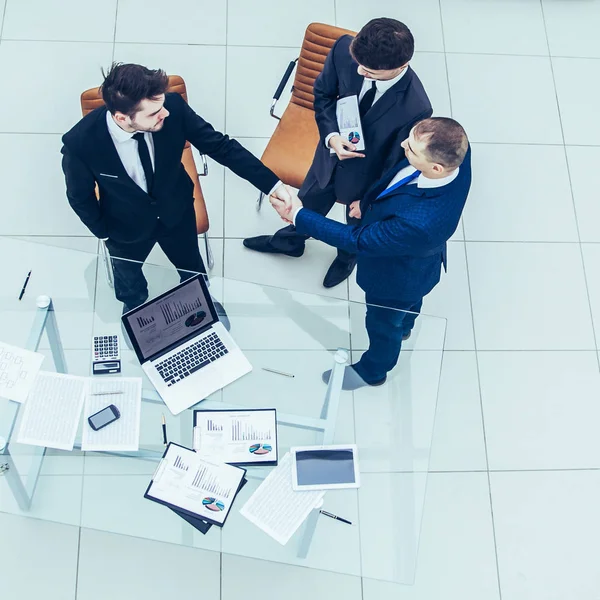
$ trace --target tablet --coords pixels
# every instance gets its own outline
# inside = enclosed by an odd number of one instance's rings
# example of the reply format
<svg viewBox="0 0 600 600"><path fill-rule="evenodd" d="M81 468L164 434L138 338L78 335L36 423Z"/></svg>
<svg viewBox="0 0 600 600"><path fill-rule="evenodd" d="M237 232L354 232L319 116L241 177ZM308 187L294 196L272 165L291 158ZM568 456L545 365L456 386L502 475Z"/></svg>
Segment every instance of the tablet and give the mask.
<svg viewBox="0 0 600 600"><path fill-rule="evenodd" d="M355 488L360 487L360 482L357 445L338 445L295 447L290 449L292 460L292 488L296 491L321 490Z"/></svg>

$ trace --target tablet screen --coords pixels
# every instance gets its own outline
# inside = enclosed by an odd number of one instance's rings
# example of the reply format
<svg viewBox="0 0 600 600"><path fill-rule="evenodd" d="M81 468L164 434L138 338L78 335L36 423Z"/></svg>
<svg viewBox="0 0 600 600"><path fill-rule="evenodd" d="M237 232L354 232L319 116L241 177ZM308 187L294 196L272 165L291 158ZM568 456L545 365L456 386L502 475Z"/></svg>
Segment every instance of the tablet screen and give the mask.
<svg viewBox="0 0 600 600"><path fill-rule="evenodd" d="M319 449L317 450L296 451L296 459L297 481L299 486L330 484L355 484L354 453L351 449Z"/></svg>

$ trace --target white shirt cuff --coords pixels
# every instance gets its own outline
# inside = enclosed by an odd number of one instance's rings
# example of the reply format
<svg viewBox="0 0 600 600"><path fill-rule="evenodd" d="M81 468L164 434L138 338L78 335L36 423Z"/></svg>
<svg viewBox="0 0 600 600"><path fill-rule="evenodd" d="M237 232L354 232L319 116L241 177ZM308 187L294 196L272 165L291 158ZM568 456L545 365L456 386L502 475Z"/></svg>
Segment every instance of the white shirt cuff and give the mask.
<svg viewBox="0 0 600 600"><path fill-rule="evenodd" d="M283 183L280 179L273 187L270 191L268 195L269 196L271 196L279 186L283 184Z"/></svg>
<svg viewBox="0 0 600 600"><path fill-rule="evenodd" d="M295 227L296 218L298 214L302 209L304 207L300 206L302 207L299 207L294 211L292 221Z"/></svg>
<svg viewBox="0 0 600 600"><path fill-rule="evenodd" d="M329 134L328 135L325 139L325 145L328 149L329 147L329 142L332 137L341 134L338 132L333 132Z"/></svg>

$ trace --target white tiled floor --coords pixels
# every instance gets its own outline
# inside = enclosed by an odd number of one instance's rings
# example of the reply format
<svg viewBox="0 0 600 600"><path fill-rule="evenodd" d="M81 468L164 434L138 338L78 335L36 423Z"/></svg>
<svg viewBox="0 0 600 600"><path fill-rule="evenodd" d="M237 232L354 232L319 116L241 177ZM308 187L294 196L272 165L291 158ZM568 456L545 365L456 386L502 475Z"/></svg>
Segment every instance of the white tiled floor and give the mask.
<svg viewBox="0 0 600 600"><path fill-rule="evenodd" d="M79 93L101 81L100 69L113 59L143 63L185 76L192 107L260 156L276 124L268 115L272 94L287 63L296 57L304 29L310 21L325 21L356 30L372 17L386 15L404 20L415 33L417 52L413 64L428 89L437 115L452 115L464 124L473 144L474 184L461 227L449 247L449 271L425 303L426 312L448 318L447 342L435 428L417 574L414 586L400 586L236 557L172 545L0 514L0 598L8 600L82 600L180 597L233 600L247 598L250 589L271 590L277 597L337 600L599 600L598 556L600 477L598 337L600 333L600 208L593 180L600 158L600 126L596 117L600 83L600 0L308 0L303 2L224 0L104 0L0 0L0 97L0 234L31 236L54 245L93 248L95 244L67 206L60 164L60 135L79 119ZM267 206L255 212L256 190L214 163L203 185L209 208L216 274L322 293L321 280L334 251L312 241L303 259L257 256L243 250L240 237L270 232L281 224ZM354 278L326 295L361 300ZM118 514L108 502L106 514L83 515L90 527ZM281 113L290 95L287 89L277 109ZM64 472L65 488L77 479ZM97 575L103 569L111 574L110 582ZM357 405L368 416L368 399ZM172 577L168 569L176 563L179 576ZM134 534L138 522L127 523Z"/></svg>

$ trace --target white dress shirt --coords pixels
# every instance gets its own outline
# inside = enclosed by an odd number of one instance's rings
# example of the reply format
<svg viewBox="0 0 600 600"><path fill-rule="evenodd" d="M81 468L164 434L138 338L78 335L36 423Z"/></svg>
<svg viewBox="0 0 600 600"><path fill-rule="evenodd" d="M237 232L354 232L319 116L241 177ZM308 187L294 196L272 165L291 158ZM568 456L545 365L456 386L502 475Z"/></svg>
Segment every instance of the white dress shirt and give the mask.
<svg viewBox="0 0 600 600"><path fill-rule="evenodd" d="M114 120L110 112L107 111L106 115L108 130L116 149L120 159L129 177L141 188L146 192L148 189L145 175L138 151L138 141L132 138L136 132L129 133L123 130ZM153 139L152 134L148 132L144 132L144 138L148 147L153 170L155 169L155 161Z"/></svg>
<svg viewBox="0 0 600 600"><path fill-rule="evenodd" d="M358 99L359 103L367 92L372 86L373 81L375 81L376 87L376 91L372 106L383 96L383 94L396 84L406 73L408 69L408 66L398 75L394 78L389 80L374 80L365 77L363 83ZM339 132L332 132L326 137L325 142L326 147L329 147L329 140L336 135L340 135Z"/></svg>
<svg viewBox="0 0 600 600"><path fill-rule="evenodd" d="M420 175L405 185L416 185L420 188L435 188L447 185L453 181L459 175L459 167L445 177L436 179L428 178L421 173ZM415 172L416 170L411 164L409 166L402 168L390 182L386 188L387 189L391 187L404 178ZM299 207L294 212L292 220L295 226L296 217L303 207Z"/></svg>

